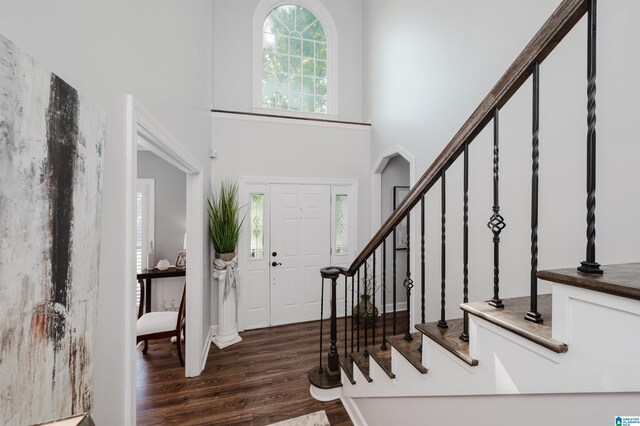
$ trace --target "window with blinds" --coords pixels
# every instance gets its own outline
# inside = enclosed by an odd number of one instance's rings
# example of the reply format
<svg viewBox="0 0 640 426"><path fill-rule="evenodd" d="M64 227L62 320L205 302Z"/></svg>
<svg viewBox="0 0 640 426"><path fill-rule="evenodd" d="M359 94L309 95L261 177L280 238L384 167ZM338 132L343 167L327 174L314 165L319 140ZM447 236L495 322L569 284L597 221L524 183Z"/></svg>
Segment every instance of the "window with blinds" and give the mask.
<svg viewBox="0 0 640 426"><path fill-rule="evenodd" d="M136 193L136 228L135 232L136 244L136 269L138 273L147 268L153 268L155 265L147 265L147 256L150 246L154 240L154 210L155 206L154 197L155 187L153 179L138 179ZM136 306L140 305L141 290L139 284L136 285Z"/></svg>

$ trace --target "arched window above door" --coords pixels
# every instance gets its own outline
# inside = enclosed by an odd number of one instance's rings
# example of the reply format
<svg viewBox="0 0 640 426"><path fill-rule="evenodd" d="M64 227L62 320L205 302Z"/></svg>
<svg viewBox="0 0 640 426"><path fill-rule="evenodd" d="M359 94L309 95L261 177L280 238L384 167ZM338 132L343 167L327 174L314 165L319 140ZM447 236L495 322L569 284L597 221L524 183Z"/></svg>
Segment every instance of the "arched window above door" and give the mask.
<svg viewBox="0 0 640 426"><path fill-rule="evenodd" d="M337 115L337 42L335 38L335 27L329 15L319 2L311 0L288 2L269 0L263 0L256 10L254 17L254 108L283 111L298 115L317 114Z"/></svg>

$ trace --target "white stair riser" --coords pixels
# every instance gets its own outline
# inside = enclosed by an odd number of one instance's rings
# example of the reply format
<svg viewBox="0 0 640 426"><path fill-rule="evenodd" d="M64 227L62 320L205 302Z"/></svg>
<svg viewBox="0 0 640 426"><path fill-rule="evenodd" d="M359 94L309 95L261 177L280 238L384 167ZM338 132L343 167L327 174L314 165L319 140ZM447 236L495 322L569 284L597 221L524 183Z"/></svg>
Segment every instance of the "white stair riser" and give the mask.
<svg viewBox="0 0 640 426"><path fill-rule="evenodd" d="M553 337L568 344L570 350L564 354L558 354L478 317L470 315L470 355L479 361L479 366L471 367L428 338L423 337L423 363L429 370L428 374L422 375L396 350L392 349L392 370L397 377L392 381L375 361L371 359L371 384L357 371L362 380L345 388L345 396L354 397L509 394L526 393L628 392L640 390L640 339L634 337L640 329L640 302L615 296L557 284L553 286Z"/></svg>

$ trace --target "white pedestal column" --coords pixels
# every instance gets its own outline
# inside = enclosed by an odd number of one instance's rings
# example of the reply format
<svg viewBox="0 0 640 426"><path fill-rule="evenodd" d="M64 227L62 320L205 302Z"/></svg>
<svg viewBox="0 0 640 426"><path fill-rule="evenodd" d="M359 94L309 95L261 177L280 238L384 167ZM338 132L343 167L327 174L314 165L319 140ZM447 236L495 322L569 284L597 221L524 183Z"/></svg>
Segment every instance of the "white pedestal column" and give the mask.
<svg viewBox="0 0 640 426"><path fill-rule="evenodd" d="M212 341L218 348L223 349L243 340L238 333L236 317L236 292L235 288L230 288L226 296L224 287L225 283L225 279L218 279L219 293L218 301L219 319L219 328L218 332ZM219 273L226 274L224 271Z"/></svg>

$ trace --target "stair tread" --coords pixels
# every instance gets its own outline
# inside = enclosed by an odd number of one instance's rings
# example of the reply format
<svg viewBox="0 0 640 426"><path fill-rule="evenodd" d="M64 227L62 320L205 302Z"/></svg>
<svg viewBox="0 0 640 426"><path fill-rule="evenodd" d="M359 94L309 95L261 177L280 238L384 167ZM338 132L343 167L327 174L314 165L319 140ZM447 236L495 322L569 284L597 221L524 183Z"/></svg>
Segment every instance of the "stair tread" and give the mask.
<svg viewBox="0 0 640 426"><path fill-rule="evenodd" d="M529 311L530 305L530 297L524 297L503 299L504 308L496 308L490 305L486 302L473 302L460 305L462 310L484 319L494 324L510 331L520 336L543 346L557 353L563 353L567 352L568 348L566 344L557 340L552 338L552 318L551 314L552 300L551 294L538 295L538 310L545 322L537 324L524 319L525 314Z"/></svg>
<svg viewBox="0 0 640 426"><path fill-rule="evenodd" d="M369 382L373 382L369 374L369 357L364 355L364 353L354 352L351 353L351 357L355 364L359 369L365 378Z"/></svg>
<svg viewBox="0 0 640 426"><path fill-rule="evenodd" d="M384 350L377 346L368 346L366 349L370 356L374 361L378 363L382 369L391 379L395 379L395 375L391 369L391 352L390 348Z"/></svg>
<svg viewBox="0 0 640 426"><path fill-rule="evenodd" d="M640 263L629 263L625 264L619 264L602 266L601 269L605 272L601 275L594 275L581 273L575 267L571 268L542 271L538 272L538 278L545 280L605 293L637 300L640 300Z"/></svg>
<svg viewBox="0 0 640 426"><path fill-rule="evenodd" d="M414 338L410 341L405 340L403 335L393 336L388 338L387 341L400 353L422 374L426 374L428 370L422 363L422 354L421 350L422 336L420 332L410 334Z"/></svg>
<svg viewBox="0 0 640 426"><path fill-rule="evenodd" d="M478 366L478 361L469 355L469 343L462 340L459 337L463 330L463 318L457 319L447 320L448 328L443 329L439 327L436 322L415 325L417 329L429 338L443 347L460 359L471 366Z"/></svg>
<svg viewBox="0 0 640 426"><path fill-rule="evenodd" d="M339 359L339 363L346 375L352 385L355 385L356 383L354 379L353 370L353 362L351 358L349 357L340 357Z"/></svg>

